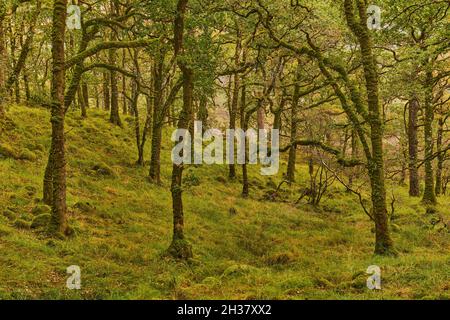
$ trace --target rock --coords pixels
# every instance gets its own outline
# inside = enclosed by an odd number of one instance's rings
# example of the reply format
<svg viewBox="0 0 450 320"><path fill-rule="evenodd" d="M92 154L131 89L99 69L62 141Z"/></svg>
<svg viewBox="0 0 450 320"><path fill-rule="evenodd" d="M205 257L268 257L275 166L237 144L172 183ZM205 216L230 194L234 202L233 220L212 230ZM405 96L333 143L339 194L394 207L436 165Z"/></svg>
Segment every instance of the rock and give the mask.
<svg viewBox="0 0 450 320"><path fill-rule="evenodd" d="M91 170L95 171L98 175L106 176L115 177L116 175L112 168L111 168L107 165L104 163L97 163L99 164L94 164L91 168Z"/></svg>
<svg viewBox="0 0 450 320"><path fill-rule="evenodd" d="M267 187L271 188L276 189L277 187L276 183L271 179L269 179L266 184Z"/></svg>
<svg viewBox="0 0 450 320"><path fill-rule="evenodd" d="M4 216L10 220L15 220L17 217L17 213L14 212L9 209L7 209L3 211L3 216Z"/></svg>
<svg viewBox="0 0 450 320"><path fill-rule="evenodd" d="M34 196L32 195L36 194L37 190L35 187L31 186L26 186L25 189L27 191L27 195L30 196Z"/></svg>
<svg viewBox="0 0 450 320"><path fill-rule="evenodd" d="M50 222L51 218L51 215L47 213L42 214L38 215L37 215L33 220L30 226L33 229L46 227Z"/></svg>
<svg viewBox="0 0 450 320"><path fill-rule="evenodd" d="M222 275L224 277L228 277L237 275L241 275L250 273L255 270L255 268L248 265L242 264L240 265L232 265L225 270Z"/></svg>
<svg viewBox="0 0 450 320"><path fill-rule="evenodd" d="M81 212L86 213L91 213L96 212L96 207L87 202L77 202L73 207Z"/></svg>
<svg viewBox="0 0 450 320"><path fill-rule="evenodd" d="M221 176L217 176L215 180L220 183L226 183L227 181L225 177Z"/></svg>
<svg viewBox="0 0 450 320"><path fill-rule="evenodd" d="M0 158L11 158L15 159L16 158L16 154L12 147L8 145L4 144L0 144Z"/></svg>
<svg viewBox="0 0 450 320"><path fill-rule="evenodd" d="M268 256L265 260L266 264L269 265L273 266L274 265L285 265L291 263L294 259L291 253L279 253L274 255Z"/></svg>

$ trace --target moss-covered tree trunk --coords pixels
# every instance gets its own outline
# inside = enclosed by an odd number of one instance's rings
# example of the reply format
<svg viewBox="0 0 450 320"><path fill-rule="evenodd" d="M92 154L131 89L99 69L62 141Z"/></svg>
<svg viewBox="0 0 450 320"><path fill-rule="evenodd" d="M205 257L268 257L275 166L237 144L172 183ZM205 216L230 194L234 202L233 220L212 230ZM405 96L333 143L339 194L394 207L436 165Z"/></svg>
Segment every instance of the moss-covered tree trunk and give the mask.
<svg viewBox="0 0 450 320"><path fill-rule="evenodd" d="M290 135L290 141L291 147L289 150L288 162L287 171L287 176L286 174L287 180L291 183L295 183L296 156L297 150L295 143L297 134L298 112L298 108L300 92L300 86L299 82L300 78L300 74L299 72L294 86L294 90L291 105L291 112Z"/></svg>
<svg viewBox="0 0 450 320"><path fill-rule="evenodd" d="M7 56L6 58L7 53L5 43L5 36L4 21L6 14L6 5L4 0L0 0L0 120L5 116L4 101L6 93L4 90L6 74L6 66Z"/></svg>
<svg viewBox="0 0 450 320"><path fill-rule="evenodd" d="M106 70L104 73L103 71L103 85L102 83L103 89L103 101L104 109L106 110L110 110L110 97L109 78L109 74Z"/></svg>
<svg viewBox="0 0 450 320"><path fill-rule="evenodd" d="M127 80L125 75L123 75L121 76L122 82L122 90L121 94L122 100L122 112L125 116L128 112L128 105L126 96L127 92ZM122 69L126 70L126 60L127 56L126 53L126 49L123 49L122 52ZM130 105L130 111L132 112L133 110L133 106Z"/></svg>
<svg viewBox="0 0 450 320"><path fill-rule="evenodd" d="M168 251L174 257L180 259L188 259L192 257L192 249L189 243L185 240L184 233L184 217L182 195L182 184L183 164L177 164L173 163L171 188L173 211L173 239ZM178 65L182 72L183 80L183 107L179 116L177 127L179 129L187 130L192 116L193 86L194 86L193 71L179 58ZM174 20L174 53L175 57L184 52L183 47L185 16L188 0L179 0L177 4L176 16Z"/></svg>
<svg viewBox="0 0 450 320"><path fill-rule="evenodd" d="M118 126L122 126L119 110L119 98L118 79L117 72L111 69L109 73L110 77L111 98L110 121L111 123ZM109 64L116 67L117 61L117 54L116 49L109 49L108 54L109 52L108 60ZM119 3L115 0L111 0L111 11L113 15L119 15ZM117 40L116 33L112 31L110 35L110 40L113 41Z"/></svg>
<svg viewBox="0 0 450 320"><path fill-rule="evenodd" d="M162 137L162 130L165 114L163 104L163 83L164 61L164 55L161 53L157 55L154 67L153 74L153 89L154 93L153 106L153 121L152 128L151 151L151 155L149 175L150 179L158 184L161 183L160 169L161 167L160 160Z"/></svg>
<svg viewBox="0 0 450 320"><path fill-rule="evenodd" d="M53 179L52 175L53 167L53 162L52 151L50 147L48 159L44 175L43 184L43 200L44 204L50 206L52 205L53 193Z"/></svg>
<svg viewBox="0 0 450 320"><path fill-rule="evenodd" d="M122 126L119 111L119 98L117 73L111 69L109 73L110 79L110 89L111 93L110 104L110 122L118 126ZM109 64L114 66L116 63L116 50L110 48L109 53ZM114 41L113 37L111 40Z"/></svg>
<svg viewBox="0 0 450 320"><path fill-rule="evenodd" d="M432 71L428 69L426 72L426 76L424 84L424 137L425 157L424 161L425 167L425 186L422 201L427 204L436 204L437 201L435 193L433 166L433 152L434 148L433 133L434 110L433 105L433 78ZM429 68L428 63L425 68Z"/></svg>
<svg viewBox="0 0 450 320"><path fill-rule="evenodd" d="M442 177L445 158L446 153L442 150L443 137L444 133L444 124L445 122L443 118L441 117L438 122L437 140L436 144L438 156L437 154L436 182L435 180L435 194L437 195L441 195L442 193Z"/></svg>
<svg viewBox="0 0 450 320"><path fill-rule="evenodd" d="M82 89L80 86L79 89L77 91L78 104L80 107L81 113L81 117L83 118L87 118L87 111L85 101L83 95Z"/></svg>
<svg viewBox="0 0 450 320"><path fill-rule="evenodd" d="M52 131L51 152L49 164L52 172L52 207L51 230L54 233L65 234L67 230L66 183L65 135L64 130L65 109L64 104L65 74L65 48L64 50L66 21L67 0L54 0L53 5L53 21L51 34L52 54L52 68L51 97L52 101L51 108L51 119Z"/></svg>
<svg viewBox="0 0 450 320"><path fill-rule="evenodd" d="M247 163L248 155L247 138L245 138L246 140L245 156L245 160L243 164L242 165L242 196L245 198L249 196L249 183ZM242 129L246 132L248 128L248 125L249 119L247 116L245 108L246 106L246 86L244 85L243 84L241 92L240 113L240 124Z"/></svg>
<svg viewBox="0 0 450 320"><path fill-rule="evenodd" d="M420 194L420 190L418 170L418 127L417 122L418 120L419 102L417 98L414 98L409 101L408 106L408 111L409 115L408 122L408 130L407 135L408 135L409 171L409 195L417 198Z"/></svg>
<svg viewBox="0 0 450 320"><path fill-rule="evenodd" d="M142 138L141 140L139 156L138 160L138 164L143 166L144 164L144 153L145 147L147 140L148 134L149 134L152 127L152 115L153 107L152 100L150 96L146 96L146 118L142 134Z"/></svg>
<svg viewBox="0 0 450 320"><path fill-rule="evenodd" d="M344 5L347 22L350 28L359 41L364 73L369 117L371 148L371 154L368 158L368 170L371 186L372 212L375 225L375 254L387 254L392 252L393 244L390 234L386 201L386 195L384 171L383 131L383 122L379 98L378 77L377 67L375 57L373 53L373 45L366 22L368 18L367 13L367 5L361 0L356 0L356 9L360 19L356 19L354 9L353 0L345 0Z"/></svg>
<svg viewBox="0 0 450 320"><path fill-rule="evenodd" d="M90 106L89 103L89 88L87 83L85 82L83 82L82 85L82 95L84 102L85 105L88 110Z"/></svg>
<svg viewBox="0 0 450 320"><path fill-rule="evenodd" d="M236 122L238 110L239 95L240 85L240 75L236 72L233 76L233 84L230 108L229 113L230 111L229 120L229 129L236 130ZM238 67L240 62L241 48L241 32L238 23L236 23L236 37L234 59L234 64L236 68ZM236 167L234 163L229 163L229 178L233 180L236 176Z"/></svg>

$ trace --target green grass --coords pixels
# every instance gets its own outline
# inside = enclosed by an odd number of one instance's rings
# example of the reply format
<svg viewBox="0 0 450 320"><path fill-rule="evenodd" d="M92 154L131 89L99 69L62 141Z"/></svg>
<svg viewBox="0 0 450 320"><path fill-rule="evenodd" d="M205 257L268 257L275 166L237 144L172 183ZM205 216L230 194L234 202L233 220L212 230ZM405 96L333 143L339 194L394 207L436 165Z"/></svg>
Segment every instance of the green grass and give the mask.
<svg viewBox="0 0 450 320"><path fill-rule="evenodd" d="M33 220L38 206L49 144L49 113L43 109L16 106L10 108L9 117L14 121L14 128L1 132L0 143L10 156L0 156L0 299L317 299L450 299L450 239L448 231L433 226L418 199L410 199L405 188L395 186L397 228L393 236L399 255L395 257L373 256L374 235L371 231L372 224L362 211L356 199L337 185L326 195L319 209L304 204L294 205L300 186L307 184L306 168L300 167L297 175L300 183L289 189L284 186L284 194L288 202L270 202L260 200L269 188L269 178L278 183L287 164L283 162L279 177L270 178L259 176L257 167L251 167L251 198L240 198L241 183L222 179L227 176L227 166L191 166L184 173L192 183L184 190L186 236L193 246L194 259L188 263L182 263L162 256L170 243L172 226L171 198L169 187L171 173L169 131L165 132L165 146L162 151L162 186L153 185L147 180L148 168L135 166L136 155L131 118L125 118L125 129L113 127L107 121L108 115L100 111L89 110L89 119L83 120L73 113L67 117L68 198L70 222L77 235L65 241L47 238L40 230L28 228ZM376 264L382 269L382 290L372 291L366 288L366 267ZM78 264L81 268L82 290L66 289L66 267ZM448 198L440 198L439 212L449 218ZM29 223L21 226L18 220Z"/></svg>

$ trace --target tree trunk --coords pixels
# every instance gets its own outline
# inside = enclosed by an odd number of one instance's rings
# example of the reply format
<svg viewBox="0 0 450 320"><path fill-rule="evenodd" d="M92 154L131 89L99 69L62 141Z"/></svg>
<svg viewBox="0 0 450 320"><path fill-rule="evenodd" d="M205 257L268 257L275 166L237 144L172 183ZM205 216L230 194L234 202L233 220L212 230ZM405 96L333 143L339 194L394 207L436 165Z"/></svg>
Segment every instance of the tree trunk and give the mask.
<svg viewBox="0 0 450 320"><path fill-rule="evenodd" d="M86 107L86 109L89 109L89 91L88 86L86 82L83 82L82 85L82 97L84 101L84 103Z"/></svg>
<svg viewBox="0 0 450 320"><path fill-rule="evenodd" d="M437 154L438 152L437 161L436 179L435 186L435 194L437 195L441 195L442 193L442 178L443 168L445 157L445 152L442 152L442 147L444 128L444 119L440 118L438 122L437 143Z"/></svg>
<svg viewBox="0 0 450 320"><path fill-rule="evenodd" d="M151 142L151 155L149 176L155 183L159 184L161 183L160 170L160 158L162 135L162 128L165 115L163 104L163 82L164 60L164 56L162 53L157 55L157 58L155 62L153 73L153 86L154 90L153 111L152 137Z"/></svg>
<svg viewBox="0 0 450 320"><path fill-rule="evenodd" d="M81 112L81 117L83 118L87 118L87 113L85 101L83 96L82 89L80 86L77 91L77 94L78 104L80 108Z"/></svg>
<svg viewBox="0 0 450 320"><path fill-rule="evenodd" d="M141 147L140 122L138 105L139 93L138 83L135 81L133 81L132 92L132 98L130 103L133 111L135 126L135 134L136 144L138 152L138 157L137 164L139 165L143 165L144 160L143 155L143 151ZM137 69L136 72L138 72Z"/></svg>
<svg viewBox="0 0 450 320"><path fill-rule="evenodd" d="M233 76L233 90L231 99L229 123L229 129L236 130L236 121L238 109L239 90L240 84L240 75L236 72ZM239 66L241 50L241 33L238 24L236 23L237 32L236 37L235 51L234 58L234 63L236 68ZM229 178L233 180L236 176L236 168L234 163L229 163Z"/></svg>
<svg viewBox="0 0 450 320"><path fill-rule="evenodd" d="M192 249L188 242L184 239L184 218L182 196L182 182L183 164L178 165L174 163L172 171L172 178L171 189L173 209L173 239L168 251L173 256L179 259L188 259L192 257ZM179 60L178 65L182 72L183 80L183 107L178 119L178 129L188 129L192 111L193 87L193 72L183 61ZM183 49L184 19L188 0L178 0L176 16L174 23L174 54L176 58Z"/></svg>
<svg viewBox="0 0 450 320"><path fill-rule="evenodd" d="M65 115L64 100L65 78L65 56L64 47L66 20L67 0L54 0L53 7L53 21L51 41L52 45L52 85L51 96L52 100L51 117L52 132L51 151L51 159L48 164L52 170L52 207L51 230L54 233L66 234L67 230L66 197L66 170L64 124Z"/></svg>
<svg viewBox="0 0 450 320"><path fill-rule="evenodd" d="M205 94L200 96L199 105L198 119L202 122L202 135L208 128L208 111L207 106L208 100Z"/></svg>
<svg viewBox="0 0 450 320"><path fill-rule="evenodd" d="M146 110L146 118L143 131L142 134L141 144L139 149L138 164L143 165L144 165L144 152L148 134L150 132L152 120L152 112L153 108L152 106L151 99L148 95L146 98L147 107Z"/></svg>
<svg viewBox="0 0 450 320"><path fill-rule="evenodd" d="M95 103L96 110L97 109L101 108L100 107L100 103L98 86L96 84L94 87Z"/></svg>
<svg viewBox="0 0 450 320"><path fill-rule="evenodd" d="M432 85L433 80L432 71L428 70L426 72L426 78L424 86L425 97L424 100L424 134L425 156L424 162L425 164L425 187L423 196L422 201L427 204L436 204L437 202L434 187L435 189L434 183L433 166L432 162L434 141L433 140L433 130L434 110L432 101L433 99L433 91L432 93L433 83Z"/></svg>
<svg viewBox="0 0 450 320"><path fill-rule="evenodd" d="M6 58L7 53L5 45L5 37L4 20L6 13L6 6L4 0L0 0L0 120L5 117L4 102L5 97L6 99L6 93L4 90L6 77L7 57Z"/></svg>
<svg viewBox="0 0 450 320"><path fill-rule="evenodd" d="M124 75L122 75L122 112L125 116L128 112L127 100L126 95L126 83L127 85L126 76ZM122 52L122 68L125 69L126 67L126 49L123 49ZM131 110L133 110L133 106L132 105Z"/></svg>
<svg viewBox="0 0 450 320"><path fill-rule="evenodd" d="M417 126L419 106L419 102L416 97L409 101L408 107L409 111L408 126L408 133L407 131L408 139L409 165L409 195L417 198L420 194L420 188L418 170L418 133Z"/></svg>
<svg viewBox="0 0 450 320"><path fill-rule="evenodd" d="M52 150L50 147L48 159L44 175L43 186L43 203L49 206L52 206L53 200L53 179L52 175L53 167L53 163Z"/></svg>
<svg viewBox="0 0 450 320"><path fill-rule="evenodd" d="M246 199L249 195L249 187L248 170L247 166L248 156L248 147L247 138L245 138L246 140L245 156L245 160L243 164L242 165L242 196ZM241 95L240 116L241 126L242 130L247 131L248 127L249 118L247 117L246 110L246 87L244 84L242 87Z"/></svg>
<svg viewBox="0 0 450 320"><path fill-rule="evenodd" d="M110 73L111 100L110 118L110 122L118 126L122 126L119 111L119 99L117 77L117 73L111 70ZM116 50L110 48L109 53L109 65L116 65ZM112 35L111 40L113 41L116 39Z"/></svg>
<svg viewBox="0 0 450 320"><path fill-rule="evenodd" d="M103 75L103 89L104 105L104 109L106 110L110 110L111 105L110 104L110 97L109 78L109 74L108 72L104 72Z"/></svg>
<svg viewBox="0 0 450 320"><path fill-rule="evenodd" d="M117 72L110 70L110 75L111 97L110 122L113 124L121 127L122 125L119 112L119 99ZM117 54L115 49L109 49L109 64L116 67ZM111 1L111 12L116 15L120 13L119 12L118 3L115 1ZM115 32L111 32L110 38L111 42L117 40Z"/></svg>
<svg viewBox="0 0 450 320"><path fill-rule="evenodd" d="M373 47L372 41L366 24L367 18L367 6L361 1L357 1L357 7L359 15L359 21L355 18L353 0L345 0L344 5L347 22L352 31L358 39L360 45L365 81L368 107L370 116L369 118L371 146L372 150L371 155L367 154L368 169L371 185L372 212L375 225L375 254L388 254L392 252L393 244L390 234L387 211L385 182L384 171L383 130L383 124L380 104L379 99L378 77L376 60L372 51Z"/></svg>
<svg viewBox="0 0 450 320"><path fill-rule="evenodd" d="M297 80L294 87L294 91L291 106L291 115L290 142L292 146L289 151L288 163L287 172L287 179L290 183L294 183L295 181L296 154L296 145L294 145L295 140L297 135L298 109L299 98L300 90L300 86L298 82L300 79L300 75L298 75L296 80Z"/></svg>
<svg viewBox="0 0 450 320"><path fill-rule="evenodd" d="M30 89L28 75L24 70L23 76L23 80L25 92L26 101L29 102L30 100Z"/></svg>

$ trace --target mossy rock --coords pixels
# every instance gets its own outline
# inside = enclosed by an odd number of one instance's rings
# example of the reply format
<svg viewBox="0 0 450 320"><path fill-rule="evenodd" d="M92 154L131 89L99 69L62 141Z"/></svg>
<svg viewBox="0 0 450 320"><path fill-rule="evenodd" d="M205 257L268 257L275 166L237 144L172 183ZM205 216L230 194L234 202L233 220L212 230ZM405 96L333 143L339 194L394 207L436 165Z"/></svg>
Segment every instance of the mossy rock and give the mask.
<svg viewBox="0 0 450 320"><path fill-rule="evenodd" d="M176 259L183 260L188 260L192 258L193 257L192 248L188 241L182 239L178 240L173 240L170 246L167 250L167 254Z"/></svg>
<svg viewBox="0 0 450 320"><path fill-rule="evenodd" d="M279 253L267 257L265 258L265 262L266 264L271 266L280 265L286 265L292 262L293 262L294 258L292 254L290 253Z"/></svg>
<svg viewBox="0 0 450 320"><path fill-rule="evenodd" d="M41 204L39 204L32 209L31 213L36 216L43 214L50 214L51 212L51 208L49 206Z"/></svg>
<svg viewBox="0 0 450 320"><path fill-rule="evenodd" d="M26 149L21 150L17 158L20 160L30 161L34 161L38 158L36 154L28 149L24 148Z"/></svg>
<svg viewBox="0 0 450 320"><path fill-rule="evenodd" d="M14 226L20 229L30 229L31 225L31 223L23 219L19 219L21 218L14 220Z"/></svg>
<svg viewBox="0 0 450 320"><path fill-rule="evenodd" d="M19 215L15 212L9 209L7 209L3 211L3 216L4 216L10 220L15 220L17 217Z"/></svg>
<svg viewBox="0 0 450 320"><path fill-rule="evenodd" d="M401 230L400 226L396 225L398 224L391 223L390 226L391 226L391 230L394 232L400 232Z"/></svg>
<svg viewBox="0 0 450 320"><path fill-rule="evenodd" d="M240 265L232 265L225 270L222 275L222 277L231 277L235 276L248 274L255 270L255 268L251 266L243 264L238 264Z"/></svg>
<svg viewBox="0 0 450 320"><path fill-rule="evenodd" d="M31 196L35 195L37 193L37 189L33 186L26 186L25 189L26 190L28 195Z"/></svg>
<svg viewBox="0 0 450 320"><path fill-rule="evenodd" d="M11 231L0 225L0 238L3 237L7 236L11 234Z"/></svg>
<svg viewBox="0 0 450 320"><path fill-rule="evenodd" d="M50 222L51 218L51 214L45 213L43 214L37 215L32 221L31 225L29 226L33 229L42 228L48 226Z"/></svg>
<svg viewBox="0 0 450 320"><path fill-rule="evenodd" d="M436 207L434 206L427 206L426 210L426 214L428 215L432 215L438 213L438 211Z"/></svg>
<svg viewBox="0 0 450 320"><path fill-rule="evenodd" d="M266 184L267 187L274 189L278 188L277 187L276 183L271 179L269 179Z"/></svg>
<svg viewBox="0 0 450 320"><path fill-rule="evenodd" d="M87 202L78 202L72 207L75 209L76 209L81 212L86 213L94 213L97 211L95 206L94 206Z"/></svg>
<svg viewBox="0 0 450 320"><path fill-rule="evenodd" d="M99 163L92 165L91 170L95 172L97 174L103 176L112 177L116 177L116 174L113 169L106 164L102 162L100 163Z"/></svg>
<svg viewBox="0 0 450 320"><path fill-rule="evenodd" d="M227 182L226 178L222 176L217 176L215 179L217 182L222 183L222 184Z"/></svg>
<svg viewBox="0 0 450 320"><path fill-rule="evenodd" d="M203 279L202 284L204 284L210 286L220 286L222 282L221 281L219 278L213 277L205 277L207 278Z"/></svg>
<svg viewBox="0 0 450 320"><path fill-rule="evenodd" d="M11 158L16 159L17 157L16 153L12 147L6 144L0 144L0 158Z"/></svg>

